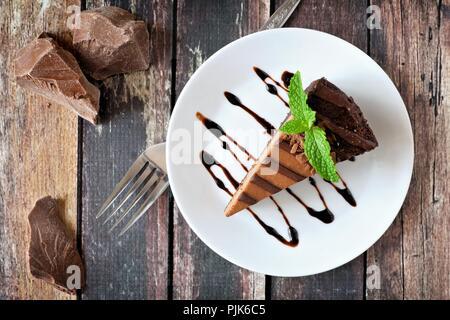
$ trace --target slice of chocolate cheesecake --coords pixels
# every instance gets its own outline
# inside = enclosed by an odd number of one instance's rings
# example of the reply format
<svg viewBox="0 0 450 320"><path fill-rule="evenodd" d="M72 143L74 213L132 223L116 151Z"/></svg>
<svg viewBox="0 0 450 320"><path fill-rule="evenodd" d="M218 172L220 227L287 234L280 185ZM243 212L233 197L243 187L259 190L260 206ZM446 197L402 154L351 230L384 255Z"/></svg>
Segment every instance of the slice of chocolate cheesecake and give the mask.
<svg viewBox="0 0 450 320"><path fill-rule="evenodd" d="M265 149L244 178L225 209L225 215L230 216L302 180L315 174L315 170L308 161L303 148L304 134L291 135L278 131L272 138ZM313 82L306 90L308 97L307 103L316 113L317 125L325 130L327 138L331 147L331 154L335 162L341 162L375 148L378 143L372 131L358 106L354 100L326 79L322 78ZM293 116L288 116L288 121Z"/></svg>

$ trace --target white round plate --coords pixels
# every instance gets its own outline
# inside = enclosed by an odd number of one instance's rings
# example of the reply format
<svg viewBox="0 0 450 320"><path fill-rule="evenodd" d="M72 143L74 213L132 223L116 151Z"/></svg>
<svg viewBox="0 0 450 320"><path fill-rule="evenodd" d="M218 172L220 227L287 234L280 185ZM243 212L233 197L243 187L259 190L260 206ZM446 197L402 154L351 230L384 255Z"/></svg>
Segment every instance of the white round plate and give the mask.
<svg viewBox="0 0 450 320"><path fill-rule="evenodd" d="M404 104L395 86L382 69L365 53L343 40L328 34L306 29L284 28L255 33L237 40L221 49L206 61L189 80L179 97L170 121L166 152L170 185L177 204L187 222L201 240L222 257L246 269L275 276L303 276L323 272L340 266L361 254L377 241L391 224L401 207L409 186L413 165L413 137L409 118ZM310 216L302 206L284 191L275 196L292 224L299 232L300 245L293 248L284 245L266 233L246 210L226 219L223 213L230 197L218 187L199 160L199 152L202 142L198 133L206 132L194 115L198 112L219 123L231 136L243 129L252 130L263 137L263 131L256 121L241 109L228 103L223 93L229 91L235 94L249 107L277 127L285 117L287 110L276 96L269 94L252 69L257 66L279 80L284 70L292 71L301 70L304 86L321 77L325 77L355 99L378 139L379 147L357 158L355 162L346 161L337 165L339 172L347 183L357 202L357 207L352 207L325 182L318 177L318 185L335 217L334 223L325 224ZM252 206L260 217L287 237L287 228L273 203L269 199ZM246 173L226 150L222 150L219 141L212 139L207 146L221 160L239 182ZM317 209L324 208L315 190L306 180L291 188L308 204ZM180 151L180 142L183 138L195 149ZM244 143L255 156L261 149ZM213 171L222 179L222 173L218 167ZM178 156L182 153L186 158L181 164Z"/></svg>

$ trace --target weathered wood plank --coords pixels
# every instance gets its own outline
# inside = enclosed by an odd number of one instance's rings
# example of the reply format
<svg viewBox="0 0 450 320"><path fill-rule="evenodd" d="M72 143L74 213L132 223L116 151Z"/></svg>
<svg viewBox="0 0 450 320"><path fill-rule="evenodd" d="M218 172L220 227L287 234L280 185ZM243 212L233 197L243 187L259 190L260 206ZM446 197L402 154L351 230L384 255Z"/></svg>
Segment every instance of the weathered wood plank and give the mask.
<svg viewBox="0 0 450 320"><path fill-rule="evenodd" d="M447 97L450 90L449 36L450 30L450 1L395 1L373 1L381 8L382 30L374 30L371 35L371 54L389 74L401 92L410 115L415 139L415 164L411 186L400 216L388 232L368 253L368 264L374 264L379 266L381 277L381 289L366 292L369 299L387 298L424 299L450 299L450 263L449 236L450 232L449 207L450 191L448 183L449 178L448 163L450 156L450 103Z"/></svg>
<svg viewBox="0 0 450 320"><path fill-rule="evenodd" d="M176 90L177 96L189 78L205 59L226 44L250 32L256 31L269 15L269 1L255 1L232 0L223 2L206 0L198 1L178 0L177 17L177 65ZM264 276L241 269L221 258L214 253L201 242L190 229L175 204L174 209L173 295L174 299L260 299L264 298Z"/></svg>
<svg viewBox="0 0 450 320"><path fill-rule="evenodd" d="M126 75L115 76L104 81L102 88L101 117L99 126L94 127L85 123L83 127L82 208L82 237L83 249L87 267L87 286L82 299L97 299L101 298L114 299L164 299L168 297L168 244L169 194L162 196L150 212L121 239L107 235L105 226L95 220L96 211L138 156L148 146L165 140L165 134L170 112L172 7L172 1L112 1L107 3L131 10L140 19L145 20L148 24L150 35L151 66L149 70ZM103 5L103 1L87 1L87 9Z"/></svg>
<svg viewBox="0 0 450 320"><path fill-rule="evenodd" d="M369 271L366 277L379 276L380 288L369 286L366 289L366 295L367 299L403 299L403 280L402 247L402 213L399 213L393 224L378 242L367 251L367 264ZM370 31L370 55L387 73L399 89L401 81L400 77L402 65L401 50L401 34L398 34L398 30L401 29L402 15L400 4L398 1L384 1L381 7L381 25L382 29L374 29ZM379 273L379 275L372 273L370 268L374 268L373 271ZM407 101L403 92L402 93L406 104L408 105ZM381 5L374 1L373 5ZM410 193L410 196L416 197Z"/></svg>
<svg viewBox="0 0 450 320"><path fill-rule="evenodd" d="M61 200L61 211L62 217L72 232L76 233L77 195L77 117L74 113L20 88L16 85L14 79L13 60L16 51L35 38L43 31L55 34L60 42L70 43L68 37L69 33L65 26L67 17L65 13L66 6L80 3L76 1L51 1L39 2L22 0L24 1L0 1L0 171L0 299L69 299L74 297L58 291L51 286L40 281L31 279L28 269L27 252L29 233L27 215L33 207L36 200L49 194Z"/></svg>
<svg viewBox="0 0 450 320"><path fill-rule="evenodd" d="M366 1L354 0L337 1L327 0L313 0L302 2L289 20L287 26L303 27L328 32L346 40L365 51L367 44L367 35L365 19L365 13L367 5ZM337 269L314 276L299 278L272 278L272 299L363 299L364 256L360 256L351 262ZM276 8L284 1L276 0Z"/></svg>

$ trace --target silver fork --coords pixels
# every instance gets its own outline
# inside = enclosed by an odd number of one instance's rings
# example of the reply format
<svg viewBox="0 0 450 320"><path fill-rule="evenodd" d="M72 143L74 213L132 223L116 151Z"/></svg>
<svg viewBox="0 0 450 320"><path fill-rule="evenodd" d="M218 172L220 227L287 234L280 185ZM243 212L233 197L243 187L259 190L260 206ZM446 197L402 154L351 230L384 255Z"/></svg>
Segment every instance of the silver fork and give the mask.
<svg viewBox="0 0 450 320"><path fill-rule="evenodd" d="M120 232L119 237L131 228L139 219L153 204L156 200L165 190L168 186L168 180L165 159L165 143L152 146L142 153L115 188L112 193L101 207L96 217L101 218L107 212L109 212L103 224L112 223L109 232L113 231L118 225L123 224L126 217L131 215L131 219L125 225ZM260 30L265 30L282 27L301 1L302 0L286 0L274 13L262 27ZM132 209L139 206L136 212Z"/></svg>
<svg viewBox="0 0 450 320"><path fill-rule="evenodd" d="M124 225L118 235L121 236L135 224L139 219L153 204L161 194L165 191L169 184L167 175L165 159L165 143L161 143L153 146L144 151L133 164L123 178L116 186L111 194L107 199L100 209L96 217L98 219L105 216L105 213L109 213L104 219L103 224L110 224L109 232L112 232L118 225ZM125 223L124 219L127 217L132 217Z"/></svg>

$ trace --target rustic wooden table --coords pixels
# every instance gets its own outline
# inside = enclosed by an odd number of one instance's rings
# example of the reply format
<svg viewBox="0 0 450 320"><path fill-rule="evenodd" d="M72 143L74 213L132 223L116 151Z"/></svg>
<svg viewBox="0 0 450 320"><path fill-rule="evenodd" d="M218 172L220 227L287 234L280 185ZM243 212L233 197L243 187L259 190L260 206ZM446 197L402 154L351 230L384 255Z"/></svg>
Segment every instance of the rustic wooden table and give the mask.
<svg viewBox="0 0 450 320"><path fill-rule="evenodd" d="M87 267L87 287L79 299L320 299L409 299L450 298L450 100L450 0L304 0L288 22L288 26L312 28L332 33L356 45L376 60L389 75L399 89L409 111L415 138L415 166L409 193L400 214L385 235L364 254L336 270L305 278L277 278L249 272L226 261L207 248L188 227L168 191L147 216L129 233L119 241L107 238L94 218L99 206L135 159L147 146L164 141L171 109L184 84L205 59L227 43L257 30L283 0L221 0L97 1L62 0L46 1L24 0L0 0L0 299L74 299L29 276L26 258L28 231L27 215L38 198L49 194L63 200L64 220L76 236ZM45 30L54 34L70 48L70 33L65 27L67 6L74 4L86 8L101 6L106 3L128 9L147 22L151 36L151 68L145 72L112 77L102 83L101 124L96 127L79 119L72 113L16 86L13 76L12 62L15 51ZM372 4L381 7L381 29L368 29L366 9ZM381 278L379 290L365 284L374 271L379 270Z"/></svg>

